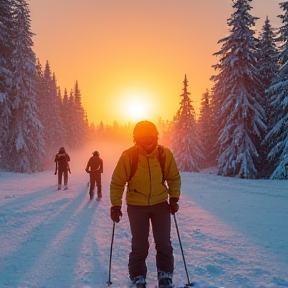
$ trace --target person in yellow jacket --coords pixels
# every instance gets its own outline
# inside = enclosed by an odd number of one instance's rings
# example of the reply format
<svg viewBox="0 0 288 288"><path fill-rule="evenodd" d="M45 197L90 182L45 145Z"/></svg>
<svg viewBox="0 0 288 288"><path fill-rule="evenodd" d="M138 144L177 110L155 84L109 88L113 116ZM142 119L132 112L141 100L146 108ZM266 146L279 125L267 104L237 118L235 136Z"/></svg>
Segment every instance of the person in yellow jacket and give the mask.
<svg viewBox="0 0 288 288"><path fill-rule="evenodd" d="M132 237L132 242L128 265L129 275L132 282L136 283L136 288L142 288L146 287L146 276L147 272L146 259L148 255L149 245L148 241L150 224L151 223L156 250L156 264L159 284L159 288L173 287L172 280L174 265L173 249L171 243L171 214L175 214L179 208L178 201L180 196L181 180L177 165L173 155L169 148L161 146L163 149L159 150L158 140L158 132L156 127L151 121L141 121L136 124L133 131L134 141L134 146L124 151L118 161L113 173L110 186L111 214L112 221L118 223L122 216L122 199L124 191L126 191L126 196L127 212L129 220ZM133 172L131 150L137 151L137 169ZM159 157L159 151L163 154L161 159L165 159L165 163L160 164Z"/></svg>

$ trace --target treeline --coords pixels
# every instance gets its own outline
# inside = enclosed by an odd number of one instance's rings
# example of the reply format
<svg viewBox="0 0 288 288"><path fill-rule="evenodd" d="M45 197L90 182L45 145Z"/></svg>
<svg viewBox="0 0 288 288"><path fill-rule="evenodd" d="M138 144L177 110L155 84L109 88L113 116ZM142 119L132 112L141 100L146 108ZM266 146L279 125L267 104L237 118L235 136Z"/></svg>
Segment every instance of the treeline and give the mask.
<svg viewBox="0 0 288 288"><path fill-rule="evenodd" d="M0 169L7 171L31 173L32 172L41 171L50 166L54 156L60 147L64 146L71 150L81 148L88 140L103 139L120 139L126 136L132 129L130 124L122 126L115 122L112 126L105 126L102 122L97 126L88 123L88 116L82 105L82 96L77 79L73 88L68 92L66 87L63 92L57 84L56 75L52 73L48 60L43 68L32 49L33 45L33 34L30 29L30 12L28 3L24 0L0 0L0 7L0 125Z"/></svg>
<svg viewBox="0 0 288 288"><path fill-rule="evenodd" d="M271 27L268 16L258 38L255 37L255 20L259 19L250 15L252 0L235 0L233 5L234 11L227 22L230 28L230 35L218 41L222 46L220 50L214 54L220 60L213 66L218 73L210 78L214 83L213 88L203 94L200 115L197 123L195 117L195 112L188 91L188 82L185 74L183 93L179 109L171 123L160 123L166 140L170 141L177 159L178 164L181 171L197 171L210 166L217 165L219 175L251 179L261 178L280 179L288 179L288 169L288 11L288 0L279 4L284 13L279 16L283 24L277 29Z"/></svg>
<svg viewBox="0 0 288 288"><path fill-rule="evenodd" d="M157 124L160 131L161 142L168 145L172 148L181 171L197 171L217 164L219 175L251 179L260 178L287 179L288 147L288 32L288 0L279 4L284 13L279 16L283 24L277 29L271 27L268 16L260 34L255 36L255 21L259 19L250 14L252 0L233 0L234 11L227 22L230 29L229 35L217 42L222 45L220 50L214 54L218 59L215 69L215 74L211 78L214 84L211 90L203 93L200 115L197 120L188 87L188 78L184 76L180 107L171 121L159 119ZM44 70L32 49L33 45L28 3L24 0L2 0L0 4L0 129L1 136L0 145L0 170L31 173L37 171L42 171L61 146L66 146L70 149L79 149L85 142L97 139L115 141L131 139L133 127L131 123L122 126L115 121L112 126L104 126L103 121L97 126L88 123L88 116L82 105L82 96L77 80L69 93L66 88L62 91L57 84L55 73L52 73L47 60Z"/></svg>
<svg viewBox="0 0 288 288"><path fill-rule="evenodd" d="M27 2L23 0L6 0L0 2L0 115L1 119L0 124L1 137L0 148L0 167L6 171L25 172L29 173L43 170L46 164L61 146L66 144L73 149L82 145L87 127L86 115L81 103L81 96L77 81L73 90L68 97L66 89L62 100L60 89L57 85L55 74L51 75L48 61L43 72L39 59L36 62L36 56L32 49L33 43L32 38L33 34L30 30L30 12Z"/></svg>

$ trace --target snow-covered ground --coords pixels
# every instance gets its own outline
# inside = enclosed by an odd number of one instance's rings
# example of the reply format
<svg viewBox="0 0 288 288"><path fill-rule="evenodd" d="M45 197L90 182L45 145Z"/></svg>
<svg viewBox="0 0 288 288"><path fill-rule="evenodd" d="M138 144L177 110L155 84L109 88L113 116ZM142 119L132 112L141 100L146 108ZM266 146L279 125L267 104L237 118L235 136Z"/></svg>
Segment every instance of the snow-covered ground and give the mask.
<svg viewBox="0 0 288 288"><path fill-rule="evenodd" d="M110 218L109 185L112 171L123 147L105 147L106 155L102 152L104 163L103 186L104 196L101 201L90 201L88 197L88 175L83 171L92 151L78 155L71 153L71 167L72 173L69 177L69 189L65 191L56 191L56 177L53 170L28 175L4 172L0 172L0 287L46 287L107 287L110 249L113 223ZM198 287L270 287L288 287L288 182L284 180L245 180L221 177L212 172L202 173L182 173L182 194L180 202L180 210L176 215L187 266L190 282L196 282ZM128 219L123 206L123 218L115 227L111 275L112 287L129 287L127 276L127 260L130 247L130 235ZM188 283L174 221L172 218L172 237L175 259L174 284ZM152 235L149 255L147 260L148 270L147 283L155 286L156 280L154 245Z"/></svg>

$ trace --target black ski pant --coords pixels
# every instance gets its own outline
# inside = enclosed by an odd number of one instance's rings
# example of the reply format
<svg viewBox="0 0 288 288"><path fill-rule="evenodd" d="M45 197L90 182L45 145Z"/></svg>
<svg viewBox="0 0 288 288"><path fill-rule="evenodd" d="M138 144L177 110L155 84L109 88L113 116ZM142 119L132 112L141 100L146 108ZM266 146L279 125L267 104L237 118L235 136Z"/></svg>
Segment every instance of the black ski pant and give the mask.
<svg viewBox="0 0 288 288"><path fill-rule="evenodd" d="M101 173L97 171L91 171L90 174L90 194L93 193L93 192L95 188L95 182L97 186L97 194L99 197L102 193L101 175Z"/></svg>
<svg viewBox="0 0 288 288"><path fill-rule="evenodd" d="M64 185L68 185L68 170L67 168L63 168L59 167L58 170L58 184L61 185L62 183L62 175L64 175Z"/></svg>
<svg viewBox="0 0 288 288"><path fill-rule="evenodd" d="M174 265L173 248L172 248L170 235L171 231L171 219L169 205L166 201L161 203L149 206L141 206L127 205L127 209L132 237L131 253L129 255L129 259L128 268L131 279L141 275L146 278L147 271L146 260L149 248L149 242L148 238L149 236L150 222L152 229L156 251L156 263L157 271L161 271L173 273Z"/></svg>

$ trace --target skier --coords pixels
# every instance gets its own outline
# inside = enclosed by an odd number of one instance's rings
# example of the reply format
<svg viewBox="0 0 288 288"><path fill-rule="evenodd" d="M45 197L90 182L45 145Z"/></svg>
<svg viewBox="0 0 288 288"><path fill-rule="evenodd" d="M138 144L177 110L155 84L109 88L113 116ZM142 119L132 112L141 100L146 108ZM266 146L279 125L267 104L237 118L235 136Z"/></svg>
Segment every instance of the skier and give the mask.
<svg viewBox="0 0 288 288"><path fill-rule="evenodd" d="M131 251L129 255L128 267L130 280L136 284L136 288L142 288L146 287L146 276L147 272L146 259L148 255L149 245L148 239L149 235L150 222L151 222L156 251L156 263L159 288L168 288L173 287L172 278L174 267L174 263L173 250L170 239L171 225L171 218L170 213L174 215L179 209L178 201L180 196L181 180L179 173L173 154L169 149L158 144L158 132L156 127L152 122L146 121L141 121L136 124L133 131L134 141L134 146L123 152L117 164L113 173L110 186L111 214L112 221L118 223L122 216L121 205L124 188L127 187L126 194L127 212L129 220L132 237ZM134 158L131 154L131 149L138 152L136 173L132 172L131 161ZM165 161L164 165L160 163L159 154Z"/></svg>
<svg viewBox="0 0 288 288"><path fill-rule="evenodd" d="M54 161L56 164L55 172L54 175L56 175L58 170L58 190L60 190L62 185L62 175L64 175L64 190L67 190L68 188L68 170L71 175L71 173L69 165L70 157L66 152L64 147L61 147L55 157Z"/></svg>
<svg viewBox="0 0 288 288"><path fill-rule="evenodd" d="M101 177L101 173L103 173L103 160L99 157L100 155L98 151L95 151L91 154L93 155L89 160L85 169L86 172L90 174L90 192L89 190L90 199L93 199L94 195L95 182L96 182L97 188L97 197L98 199L102 198L102 192Z"/></svg>

